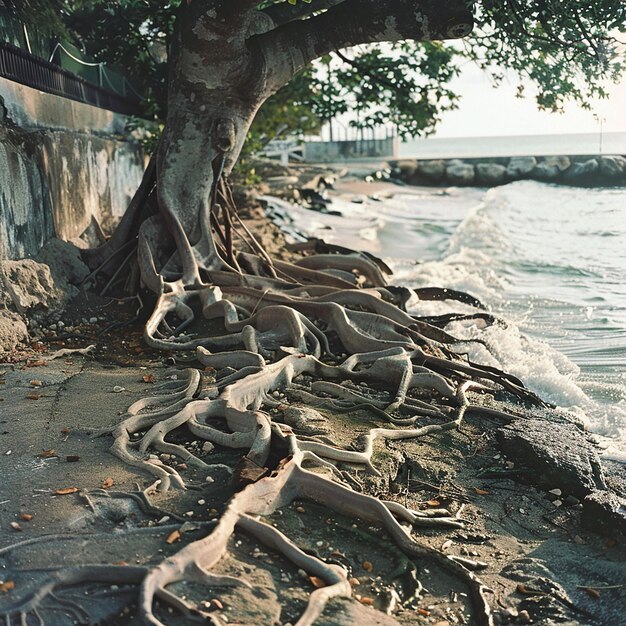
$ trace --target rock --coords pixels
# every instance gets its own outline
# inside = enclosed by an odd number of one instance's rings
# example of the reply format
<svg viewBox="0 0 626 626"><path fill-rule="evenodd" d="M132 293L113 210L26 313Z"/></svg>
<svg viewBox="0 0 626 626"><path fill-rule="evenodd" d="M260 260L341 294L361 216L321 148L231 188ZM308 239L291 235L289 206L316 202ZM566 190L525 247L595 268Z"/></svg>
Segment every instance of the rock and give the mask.
<svg viewBox="0 0 626 626"><path fill-rule="evenodd" d="M526 157L512 157L509 162L507 169L507 174L509 178L514 179L527 178L537 165L536 157L528 156Z"/></svg>
<svg viewBox="0 0 626 626"><path fill-rule="evenodd" d="M472 185L475 179L475 171L473 165L462 163L450 165L446 168L446 175L448 183L455 185L461 185L465 186Z"/></svg>
<svg viewBox="0 0 626 626"><path fill-rule="evenodd" d="M47 265L37 262L32 259L25 259L16 261L4 261L0 263L0 275L4 275L4 286L0 288L5 293L0 296L0 301L11 303L20 314L33 313L37 309L42 312L51 312L59 308L64 298L64 293L56 284Z"/></svg>
<svg viewBox="0 0 626 626"><path fill-rule="evenodd" d="M5 351L9 351L13 349L20 343L28 340L28 331L26 325L21 317L15 312L5 309L0 308L0 352Z"/></svg>
<svg viewBox="0 0 626 626"><path fill-rule="evenodd" d="M417 169L417 164L416 160L412 159L403 159L405 160L394 161L390 163L392 170L392 174L397 176L403 180L408 181L412 179Z"/></svg>
<svg viewBox="0 0 626 626"><path fill-rule="evenodd" d="M570 167L571 163L570 159L566 156L551 156L543 159L532 171L532 177L541 180L553 180Z"/></svg>
<svg viewBox="0 0 626 626"><path fill-rule="evenodd" d="M600 532L614 537L618 532L626 536L626 500L606 490L598 490L585 497L583 501L582 521L584 525L595 532Z"/></svg>
<svg viewBox="0 0 626 626"><path fill-rule="evenodd" d="M427 161L418 161L416 170L413 176L413 182L421 182L438 183L442 182L446 173L446 163L442 160L431 160Z"/></svg>
<svg viewBox="0 0 626 626"><path fill-rule="evenodd" d="M329 429L325 426L327 423L327 419L314 409L307 407L292 407L287 408L283 413L281 421L302 433L307 435L322 434L328 433Z"/></svg>
<svg viewBox="0 0 626 626"><path fill-rule="evenodd" d="M581 183L588 182L597 175L600 166L597 159L591 159L584 162L579 162L573 163L569 169L564 173L563 180L570 183L574 182Z"/></svg>
<svg viewBox="0 0 626 626"><path fill-rule="evenodd" d="M89 273L87 266L82 263L79 250L71 244L55 239L50 239L35 259L10 260L0 261L0 350L14 348L17 343L27 338L26 322L19 316L28 317L34 329L51 318L56 321L67 302L79 292L71 283L80 283ZM58 327L62 328L60 321Z"/></svg>
<svg viewBox="0 0 626 626"><path fill-rule="evenodd" d="M620 178L626 171L626 158L619 156L604 156L599 158L599 165L600 173L608 178Z"/></svg>
<svg viewBox="0 0 626 626"><path fill-rule="evenodd" d="M316 626L352 626L356 624L367 624L367 626L398 626L399 622L392 617L354 600L343 598L338 598L327 605L323 613L316 621Z"/></svg>
<svg viewBox="0 0 626 626"><path fill-rule="evenodd" d="M49 239L35 258L38 262L43 263L49 266L51 274L56 282L59 282L63 288L63 283L68 283L72 285L78 285L89 275L90 271L86 264L82 261L80 250L72 244L56 238Z"/></svg>
<svg viewBox="0 0 626 626"><path fill-rule="evenodd" d="M481 163L476 165L475 170L476 178L476 182L481 185L492 186L500 185L506 182L507 172L507 168L501 165L493 163Z"/></svg>
<svg viewBox="0 0 626 626"><path fill-rule="evenodd" d="M536 471L541 478L552 486L557 485L566 493L582 498L598 489L605 489L604 477L596 450L581 431L571 423L555 423L533 418L516 421L498 430L497 435L502 451L510 458Z"/></svg>

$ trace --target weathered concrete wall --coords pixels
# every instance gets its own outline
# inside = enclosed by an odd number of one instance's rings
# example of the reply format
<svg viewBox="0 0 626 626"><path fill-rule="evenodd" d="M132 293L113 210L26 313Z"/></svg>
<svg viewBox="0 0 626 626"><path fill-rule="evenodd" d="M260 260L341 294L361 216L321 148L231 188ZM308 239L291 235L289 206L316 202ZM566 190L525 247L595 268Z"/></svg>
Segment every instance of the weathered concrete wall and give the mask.
<svg viewBox="0 0 626 626"><path fill-rule="evenodd" d="M48 238L55 236L64 240L74 240L81 236L95 218L105 229L111 227L124 212L141 179L145 163L144 155L138 146L125 140L121 134L126 122L124 116L38 91L0 78L0 257L13 259L34 256Z"/></svg>
<svg viewBox="0 0 626 626"><path fill-rule="evenodd" d="M5 108L5 115L17 126L23 128L33 128L65 130L71 130L77 132L104 134L124 133L126 117L107 110L48 94L4 78L0 77L0 95L1 99L0 108Z"/></svg>
<svg viewBox="0 0 626 626"><path fill-rule="evenodd" d="M304 161L312 163L336 162L346 160L350 160L356 158L374 157L391 158L397 154L397 138L388 138L386 139L375 139L359 141L348 141L306 142L304 145Z"/></svg>

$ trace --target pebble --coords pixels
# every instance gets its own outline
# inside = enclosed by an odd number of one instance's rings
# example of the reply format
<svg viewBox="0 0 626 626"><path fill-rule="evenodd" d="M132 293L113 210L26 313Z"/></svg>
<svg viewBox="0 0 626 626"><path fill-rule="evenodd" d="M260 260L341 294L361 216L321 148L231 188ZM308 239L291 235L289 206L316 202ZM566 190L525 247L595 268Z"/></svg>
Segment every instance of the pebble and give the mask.
<svg viewBox="0 0 626 626"><path fill-rule="evenodd" d="M517 618L517 622L519 623L526 624L531 623L531 620L529 612L525 610L521 610L523 611L520 611Z"/></svg>
<svg viewBox="0 0 626 626"><path fill-rule="evenodd" d="M94 324L98 322L98 318L96 317L92 317L89 319L89 323L92 324Z"/></svg>
<svg viewBox="0 0 626 626"><path fill-rule="evenodd" d="M194 514L194 512L192 511L188 511L183 514L188 517L192 517Z"/></svg>
<svg viewBox="0 0 626 626"><path fill-rule="evenodd" d="M125 388L117 385L113 387L113 391L116 393L120 393L126 390L125 389Z"/></svg>
<svg viewBox="0 0 626 626"><path fill-rule="evenodd" d="M200 499L197 501L198 505L202 505L206 504L206 500L202 499Z"/></svg>
<svg viewBox="0 0 626 626"><path fill-rule="evenodd" d="M215 482L213 478L211 476L207 476L205 479L205 482L210 484L214 482Z"/></svg>
<svg viewBox="0 0 626 626"><path fill-rule="evenodd" d="M202 446L202 452L203 454L207 454L211 452L214 448L214 446L211 442L207 441L205 441Z"/></svg>
<svg viewBox="0 0 626 626"><path fill-rule="evenodd" d="M306 512L305 511L304 507L300 506L299 506L295 508L297 512L302 514Z"/></svg>
<svg viewBox="0 0 626 626"><path fill-rule="evenodd" d="M554 502L553 500L553 505L557 508L562 506L562 501L560 500L555 500Z"/></svg>
<svg viewBox="0 0 626 626"><path fill-rule="evenodd" d="M549 493L556 496L561 496L562 494L562 493L561 489L555 488L556 489L549 490L548 493Z"/></svg>

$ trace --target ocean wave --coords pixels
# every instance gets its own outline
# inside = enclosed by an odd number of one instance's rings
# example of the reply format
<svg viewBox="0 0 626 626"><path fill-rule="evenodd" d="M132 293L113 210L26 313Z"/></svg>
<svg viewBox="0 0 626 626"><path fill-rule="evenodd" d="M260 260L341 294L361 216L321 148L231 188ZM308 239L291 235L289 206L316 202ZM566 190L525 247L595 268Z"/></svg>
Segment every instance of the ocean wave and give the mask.
<svg viewBox="0 0 626 626"><path fill-rule="evenodd" d="M626 364L626 292L623 277L626 272L626 251L618 244L626 235L624 191L558 187L528 180L498 187L481 194L475 189L456 189L449 195L421 190L419 194L402 193L386 202L337 203L342 216L325 215L289 206L277 206L283 221L289 228L383 256L394 270L393 284L414 287L439 287L465 291L481 301L507 324L485 328L479 324L451 325L447 330L463 338L482 338L489 347L471 346L471 359L517 374L537 394L567 411L577 414L601 439L606 456L626 461L626 391ZM473 310L460 302L412 300L410 312L425 316Z"/></svg>

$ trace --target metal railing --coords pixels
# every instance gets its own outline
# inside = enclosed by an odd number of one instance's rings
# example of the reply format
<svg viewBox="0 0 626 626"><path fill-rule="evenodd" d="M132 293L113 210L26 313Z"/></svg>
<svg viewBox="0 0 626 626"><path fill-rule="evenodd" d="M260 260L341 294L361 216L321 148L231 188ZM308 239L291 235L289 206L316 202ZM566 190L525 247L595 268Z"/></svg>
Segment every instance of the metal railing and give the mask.
<svg viewBox="0 0 626 626"><path fill-rule="evenodd" d="M33 55L9 43L0 41L0 76L36 89L126 115L139 115L139 101L128 97L123 97L112 91L93 84L81 77L39 57Z"/></svg>

